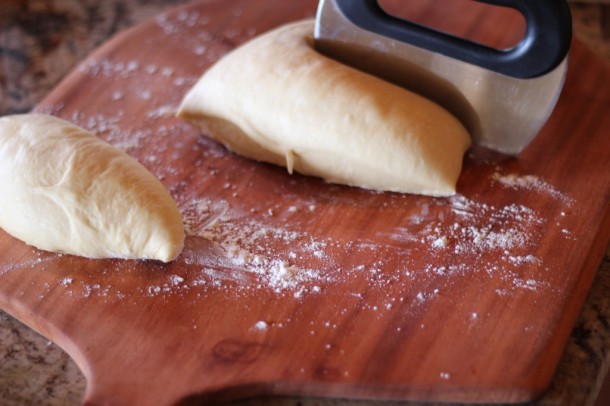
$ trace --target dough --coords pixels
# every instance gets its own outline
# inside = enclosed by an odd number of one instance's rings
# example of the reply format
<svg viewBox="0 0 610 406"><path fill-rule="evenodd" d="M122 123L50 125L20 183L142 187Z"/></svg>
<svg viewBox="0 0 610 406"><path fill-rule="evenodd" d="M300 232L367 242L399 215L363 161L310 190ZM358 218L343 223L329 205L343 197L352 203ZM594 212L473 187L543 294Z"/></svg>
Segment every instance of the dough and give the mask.
<svg viewBox="0 0 610 406"><path fill-rule="evenodd" d="M107 258L156 259L167 262L176 258L182 250L184 241L184 228L180 212L167 190L151 173L130 156L75 125L51 116L35 114L0 117L0 227L13 236L29 244L44 250L95 258Z"/></svg>
<svg viewBox="0 0 610 406"><path fill-rule="evenodd" d="M441 196L454 194L456 183L461 171L463 155L470 144L469 135L459 121L438 105L420 96L319 54L312 48L313 20L286 25L254 39L229 53L206 72L184 98L177 115L193 124L237 153L249 158L288 167L288 171L321 177L329 182L351 185L370 189Z"/></svg>

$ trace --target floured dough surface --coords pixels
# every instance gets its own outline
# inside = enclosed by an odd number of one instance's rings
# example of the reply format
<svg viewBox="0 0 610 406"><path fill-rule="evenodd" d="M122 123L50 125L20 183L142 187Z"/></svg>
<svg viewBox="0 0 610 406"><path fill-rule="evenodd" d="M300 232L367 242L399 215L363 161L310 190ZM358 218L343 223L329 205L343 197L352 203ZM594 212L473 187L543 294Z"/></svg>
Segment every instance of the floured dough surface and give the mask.
<svg viewBox="0 0 610 406"><path fill-rule="evenodd" d="M460 174L464 153L470 144L469 135L459 121L438 105L420 96L319 54L313 48L313 21L303 21L284 26L256 38L228 54L208 70L184 98L178 116L194 124L238 154L257 160L285 166L288 170L319 177L331 182L378 190L441 196L454 194L457 180Z"/></svg>
<svg viewBox="0 0 610 406"><path fill-rule="evenodd" d="M145 168L130 156L77 126L55 117L37 114L24 114L0 118L0 227L13 236L40 249L94 258L156 259L167 262L176 258L182 250L184 242L184 228L181 215L173 199L161 183Z"/></svg>

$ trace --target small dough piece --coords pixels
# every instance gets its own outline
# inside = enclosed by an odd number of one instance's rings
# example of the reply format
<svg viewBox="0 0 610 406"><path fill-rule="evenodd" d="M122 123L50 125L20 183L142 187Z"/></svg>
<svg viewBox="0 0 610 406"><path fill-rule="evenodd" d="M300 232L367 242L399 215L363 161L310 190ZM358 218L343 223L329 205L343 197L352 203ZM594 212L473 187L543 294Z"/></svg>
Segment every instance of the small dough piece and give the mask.
<svg viewBox="0 0 610 406"><path fill-rule="evenodd" d="M13 236L29 244L44 250L93 258L155 259L168 262L176 258L184 246L184 228L181 215L172 197L156 177L133 158L81 128L61 119L41 114L23 114L0 118L0 227Z"/></svg>
<svg viewBox="0 0 610 406"><path fill-rule="evenodd" d="M235 152L249 158L284 166L299 173L321 177L327 181L377 190L441 196L453 195L461 171L463 156L470 144L470 137L460 122L444 109L426 98L340 63L313 50L313 21L308 20L283 26L248 42L225 56L207 71L185 97L177 115L196 126Z"/></svg>

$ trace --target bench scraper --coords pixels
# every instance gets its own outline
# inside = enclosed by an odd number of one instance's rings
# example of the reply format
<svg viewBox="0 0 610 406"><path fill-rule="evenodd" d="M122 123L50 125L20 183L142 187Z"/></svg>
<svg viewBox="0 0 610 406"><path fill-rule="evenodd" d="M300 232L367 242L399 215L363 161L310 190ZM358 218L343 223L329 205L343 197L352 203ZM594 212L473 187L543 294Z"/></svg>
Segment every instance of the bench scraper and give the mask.
<svg viewBox="0 0 610 406"><path fill-rule="evenodd" d="M526 24L525 35L515 47L507 50L496 49L438 31L389 15L376 0L321 0L318 6L314 36L317 50L342 62L414 91L437 102L461 120L470 133L474 143L506 154L517 155L533 140L549 117L559 97L567 69L567 60L572 34L570 10L566 0L475 0L485 3L513 8L524 16Z"/></svg>

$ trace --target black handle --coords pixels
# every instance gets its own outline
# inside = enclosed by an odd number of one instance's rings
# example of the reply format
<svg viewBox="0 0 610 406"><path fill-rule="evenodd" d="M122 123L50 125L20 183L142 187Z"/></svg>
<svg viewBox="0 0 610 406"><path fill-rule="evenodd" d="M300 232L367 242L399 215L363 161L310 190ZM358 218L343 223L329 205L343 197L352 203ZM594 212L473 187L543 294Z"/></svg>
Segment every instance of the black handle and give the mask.
<svg viewBox="0 0 610 406"><path fill-rule="evenodd" d="M500 50L472 42L465 39L450 35L389 15L382 9L377 0L336 0L336 4L347 18L361 28L403 42L438 53L509 76L522 79L538 77L552 70L563 61L569 50L572 35L571 14L566 0L474 0L485 3L517 9L524 17L526 22L526 33L517 46L508 50Z"/></svg>

